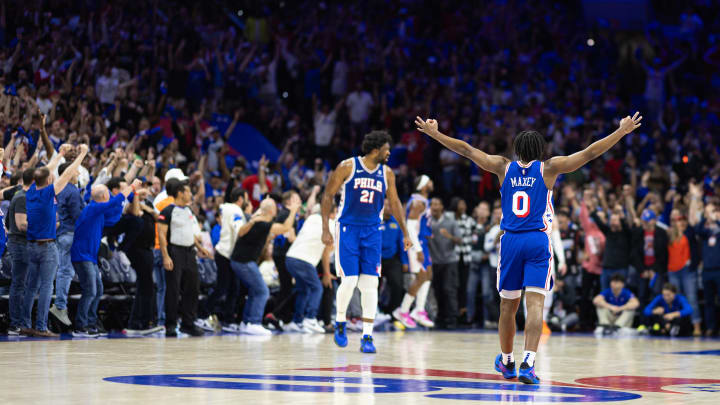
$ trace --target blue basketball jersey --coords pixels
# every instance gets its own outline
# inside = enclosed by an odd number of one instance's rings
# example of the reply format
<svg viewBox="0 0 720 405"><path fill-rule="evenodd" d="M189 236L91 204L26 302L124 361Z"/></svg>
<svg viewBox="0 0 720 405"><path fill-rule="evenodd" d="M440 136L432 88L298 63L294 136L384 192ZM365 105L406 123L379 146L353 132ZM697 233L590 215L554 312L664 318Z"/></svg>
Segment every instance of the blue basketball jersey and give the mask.
<svg viewBox="0 0 720 405"><path fill-rule="evenodd" d="M427 198L418 193L413 193L407 203L406 210L406 218L408 218L410 213L410 209L414 201L422 201L425 205L425 210L419 218L419 239L427 238L432 235L432 231L429 225L428 221L430 217L430 203Z"/></svg>
<svg viewBox="0 0 720 405"><path fill-rule="evenodd" d="M341 199L338 211L339 215L338 222L342 224L359 225L379 225L382 219L385 195L387 190L387 184L385 176L385 165L379 164L374 171L369 171L363 164L359 157L352 157L352 174L341 187Z"/></svg>
<svg viewBox="0 0 720 405"><path fill-rule="evenodd" d="M518 162L514 161L507 166L504 180L501 187L502 218L501 229L512 232L519 232L537 230L550 233L552 228L553 205L552 200L552 191L547 189L542 175L544 166L543 162L535 161L531 162L525 167Z"/></svg>

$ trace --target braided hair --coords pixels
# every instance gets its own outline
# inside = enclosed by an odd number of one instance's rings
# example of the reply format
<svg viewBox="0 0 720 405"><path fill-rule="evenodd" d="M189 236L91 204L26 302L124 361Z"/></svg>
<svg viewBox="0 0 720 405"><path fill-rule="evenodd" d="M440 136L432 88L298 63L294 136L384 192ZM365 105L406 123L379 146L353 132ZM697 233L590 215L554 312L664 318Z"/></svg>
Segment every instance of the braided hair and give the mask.
<svg viewBox="0 0 720 405"><path fill-rule="evenodd" d="M515 138L513 144L515 154L519 157L522 162L528 163L534 160L541 160L545 151L546 143L544 137L536 131L532 130L528 131L521 131Z"/></svg>

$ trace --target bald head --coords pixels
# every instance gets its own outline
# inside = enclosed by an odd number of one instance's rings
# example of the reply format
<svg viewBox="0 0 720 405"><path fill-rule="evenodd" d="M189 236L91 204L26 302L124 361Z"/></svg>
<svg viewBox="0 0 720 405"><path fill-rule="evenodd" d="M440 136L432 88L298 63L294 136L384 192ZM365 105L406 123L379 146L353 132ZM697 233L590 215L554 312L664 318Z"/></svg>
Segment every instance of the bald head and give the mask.
<svg viewBox="0 0 720 405"><path fill-rule="evenodd" d="M101 184L92 186L91 191L91 197L93 201L100 202L105 202L109 201L109 190L107 186Z"/></svg>
<svg viewBox="0 0 720 405"><path fill-rule="evenodd" d="M276 215L277 211L277 206L275 201L271 198L267 198L261 202L260 205L259 209L261 210L263 215L266 215L274 217Z"/></svg>

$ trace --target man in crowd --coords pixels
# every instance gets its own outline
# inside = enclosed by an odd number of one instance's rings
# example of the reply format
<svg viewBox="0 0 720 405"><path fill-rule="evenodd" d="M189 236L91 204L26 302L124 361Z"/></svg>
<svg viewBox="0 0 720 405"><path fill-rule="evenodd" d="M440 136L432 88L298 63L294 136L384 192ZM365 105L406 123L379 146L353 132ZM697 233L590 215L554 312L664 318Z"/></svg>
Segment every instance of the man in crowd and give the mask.
<svg viewBox="0 0 720 405"><path fill-rule="evenodd" d="M592 212L591 217L600 230L605 236L605 248L603 256L603 268L601 276L601 288L605 289L609 288L610 280L613 275L617 273L627 277L631 253L631 242L632 238L631 227L626 223L622 209L612 211L609 215L609 224L606 220L605 212Z"/></svg>
<svg viewBox="0 0 720 405"><path fill-rule="evenodd" d="M174 202L163 209L158 217L158 232L166 279L166 337L177 337L176 327L178 323L178 305L182 319L180 331L193 336L200 336L204 333L194 323L197 316L197 309L199 290L199 279L195 249L197 249L200 257L209 257L209 254L203 246L200 237L201 230L193 211L189 206L192 202L193 195L188 184L184 182L177 188L169 191L169 196L174 198Z"/></svg>
<svg viewBox="0 0 720 405"><path fill-rule="evenodd" d="M71 282L75 273L71 259L70 251L73 243L75 225L85 205L77 185L79 173L76 173L64 189L57 195L58 207L58 213L60 224L57 230L58 236L57 240L59 259L59 266L56 279L56 299L49 313L66 326L72 325L67 313L67 298ZM58 172L61 176L71 163L67 162L59 165Z"/></svg>
<svg viewBox="0 0 720 405"><path fill-rule="evenodd" d="M314 211L305 221L297 236L287 252L286 262L288 271L295 281L295 304L293 320L287 326L286 330L291 332L312 333L325 333L324 328L317 322L317 314L322 299L323 287L316 268L322 258L323 278L330 278L330 259L333 249L331 245L324 245L321 239L322 231L322 218L319 211L319 205L309 208ZM330 216L330 230L335 229L334 220L337 212L333 208L333 212Z"/></svg>
<svg viewBox="0 0 720 405"><path fill-rule="evenodd" d="M641 279L638 285L638 294L641 300L645 303L656 291L658 294L667 273L668 257L668 243L669 241L667 233L664 229L657 225L657 215L653 210L648 208L643 211L641 217L641 226L635 229L634 246L637 246L635 257L636 263L636 268L641 270L640 275Z"/></svg>
<svg viewBox="0 0 720 405"><path fill-rule="evenodd" d="M431 217L429 224L431 228L433 237L429 239L430 253L433 259L433 266L435 277L435 295L437 299L439 309L438 322L442 328L451 329L456 329L459 311L458 304L459 279L458 270L459 256L454 247L462 242L461 231L453 217L444 214L444 204L439 198L433 198L430 205Z"/></svg>
<svg viewBox="0 0 720 405"><path fill-rule="evenodd" d="M103 293L102 277L97 264L97 258L102 236L103 228L114 225L121 218L124 200L141 185L141 180L135 180L131 186L127 186L117 195L111 198L108 188L104 185L94 185L91 189L91 201L82 211L75 225L75 235L71 249L71 261L81 285L82 293L78 306L73 334L77 337L92 337L104 333L104 329L98 324L97 311L100 299Z"/></svg>
<svg viewBox="0 0 720 405"><path fill-rule="evenodd" d="M58 336L47 328L47 319L53 287L53 283L58 266L58 254L56 242L56 215L57 207L55 203L56 196L61 192L76 173L80 165L88 152L88 145L80 145L80 152L70 166L54 181L52 174L59 164L59 159L70 149L61 147L59 153L55 154L47 166L35 169L34 182L26 192L26 209L28 225L27 231L28 247L27 251L28 259L27 285L23 305L23 326L33 335L39 337L54 337ZM39 292L37 317L35 330L31 330L31 319L34 296Z"/></svg>
<svg viewBox="0 0 720 405"><path fill-rule="evenodd" d="M8 335L31 334L30 328L21 328L23 316L23 304L24 294L27 287L26 282L28 265L27 246L27 234L26 193L33 181L35 169L27 169L22 172L22 188L12 197L6 218L6 224L9 232L7 245L7 249L12 262L12 277L9 298L10 324L8 330Z"/></svg>
<svg viewBox="0 0 720 405"><path fill-rule="evenodd" d="M240 332L252 335L268 335L272 333L261 325L265 306L269 296L269 290L263 279L258 267L257 262L266 244L273 235L280 235L289 231L292 227L297 212L301 203L296 194L288 203L289 213L284 223L273 223L277 213L277 206L273 199L266 199L261 202L259 209L249 221L239 229L237 240L231 258L231 266L236 276L248 289L248 298L243 309L243 322L240 328Z"/></svg>
<svg viewBox="0 0 720 405"><path fill-rule="evenodd" d="M382 233L382 276L386 281L386 287L389 291L389 301L384 310L389 313L394 309L399 307L402 301L404 293L403 280L403 272L401 259L401 255L404 251L403 240L403 234L397 222L391 214L387 199L386 198L383 213L383 219L380 226Z"/></svg>
<svg viewBox="0 0 720 405"><path fill-rule="evenodd" d="M611 276L610 286L604 290L594 298L593 302L596 307L599 324L594 332L600 335L613 332L619 329L627 331L633 326L635 311L640 305L639 301L629 289L625 288L625 278L621 273L616 273Z"/></svg>

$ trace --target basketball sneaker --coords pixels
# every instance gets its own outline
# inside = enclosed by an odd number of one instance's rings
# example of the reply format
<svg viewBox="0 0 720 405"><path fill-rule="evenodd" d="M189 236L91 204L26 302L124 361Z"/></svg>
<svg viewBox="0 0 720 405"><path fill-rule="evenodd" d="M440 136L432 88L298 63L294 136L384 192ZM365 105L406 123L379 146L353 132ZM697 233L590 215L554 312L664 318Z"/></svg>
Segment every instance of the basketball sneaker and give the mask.
<svg viewBox="0 0 720 405"><path fill-rule="evenodd" d="M393 311L393 317L397 320L401 322L406 328L413 328L418 327L416 323L412 318L409 313L405 312L402 312L401 308L398 308Z"/></svg>
<svg viewBox="0 0 720 405"><path fill-rule="evenodd" d="M511 379L517 377L517 373L515 365L515 362L511 362L506 365L502 362L502 355L498 354L495 360L495 370L502 373L503 377L507 379Z"/></svg>
<svg viewBox="0 0 720 405"><path fill-rule="evenodd" d="M264 327L260 324L257 324L247 323L243 331L243 333L250 335L265 336L273 335L272 334L272 332Z"/></svg>
<svg viewBox="0 0 720 405"><path fill-rule="evenodd" d="M361 342L360 351L364 353L376 353L376 349L373 343L373 339L371 335L363 335Z"/></svg>
<svg viewBox="0 0 720 405"><path fill-rule="evenodd" d="M294 333L298 333L303 334L312 333L304 328L302 323L299 324L295 322L291 322L284 326L284 330L285 332Z"/></svg>
<svg viewBox="0 0 720 405"><path fill-rule="evenodd" d="M212 324L212 320L210 317L206 319L203 319L199 318L195 320L194 325L199 328L205 331L211 332L215 332L215 327L213 323Z"/></svg>
<svg viewBox="0 0 720 405"><path fill-rule="evenodd" d="M421 311L416 309L410 313L410 316L416 323L428 328L431 328L435 326L434 322L429 318L427 312L423 310Z"/></svg>
<svg viewBox="0 0 720 405"><path fill-rule="evenodd" d="M540 380L535 374L534 365L531 367L525 362L523 362L520 367L519 375L518 379L525 384L539 384Z"/></svg>
<svg viewBox="0 0 720 405"><path fill-rule="evenodd" d="M336 324L334 336L334 340L338 347L346 347L348 343L347 335L346 330L346 322L336 322Z"/></svg>
<svg viewBox="0 0 720 405"><path fill-rule="evenodd" d="M318 323L317 319L311 319L305 318L302 324L302 325L305 330L307 330L312 333L324 334L325 333L325 329Z"/></svg>
<svg viewBox="0 0 720 405"><path fill-rule="evenodd" d="M231 324L224 325L221 330L224 332L237 334L241 333L240 326L239 324L233 323L229 323Z"/></svg>

